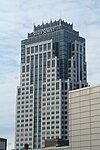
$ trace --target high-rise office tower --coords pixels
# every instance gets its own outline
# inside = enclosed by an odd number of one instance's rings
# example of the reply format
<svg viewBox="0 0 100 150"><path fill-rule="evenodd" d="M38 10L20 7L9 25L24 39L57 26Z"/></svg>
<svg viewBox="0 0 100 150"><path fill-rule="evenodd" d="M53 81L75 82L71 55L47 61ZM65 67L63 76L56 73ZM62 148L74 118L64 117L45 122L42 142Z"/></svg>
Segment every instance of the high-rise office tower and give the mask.
<svg viewBox="0 0 100 150"><path fill-rule="evenodd" d="M79 32L73 31L73 25L59 19L60 20L44 24L36 26L34 24L34 31L28 34L28 38L21 41L21 62L20 81L20 85L17 90L16 113L16 135L15 144L16 150L18 150L23 147L24 143L29 143L30 148L37 149L45 146L45 142L48 145L47 141L50 140L54 141L59 139L63 141L68 140L68 90L76 89L78 88L87 86L87 75L85 55L85 39L79 36Z"/></svg>

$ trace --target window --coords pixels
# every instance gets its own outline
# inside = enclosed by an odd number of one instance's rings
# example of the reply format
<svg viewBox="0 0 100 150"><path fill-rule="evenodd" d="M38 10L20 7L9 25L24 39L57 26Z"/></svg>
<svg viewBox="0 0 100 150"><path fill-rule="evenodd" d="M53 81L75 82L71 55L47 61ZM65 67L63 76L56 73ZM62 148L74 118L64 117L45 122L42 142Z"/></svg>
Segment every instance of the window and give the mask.
<svg viewBox="0 0 100 150"><path fill-rule="evenodd" d="M20 116L17 116L17 118L20 118Z"/></svg>
<svg viewBox="0 0 100 150"><path fill-rule="evenodd" d="M27 54L30 54L30 48L27 48Z"/></svg>
<svg viewBox="0 0 100 150"><path fill-rule="evenodd" d="M55 76L55 74L52 74L52 76Z"/></svg>
<svg viewBox="0 0 100 150"><path fill-rule="evenodd" d="M51 119L54 119L54 116L52 116Z"/></svg>
<svg viewBox="0 0 100 150"><path fill-rule="evenodd" d="M47 100L45 99L44 97L43 101Z"/></svg>
<svg viewBox="0 0 100 150"><path fill-rule="evenodd" d="M54 97L50 98L53 100L56 98Z"/></svg>
<svg viewBox="0 0 100 150"><path fill-rule="evenodd" d="M55 81L55 78L52 78L52 81Z"/></svg>
<svg viewBox="0 0 100 150"><path fill-rule="evenodd" d="M50 91L50 88L48 88L47 91Z"/></svg>
<svg viewBox="0 0 100 150"><path fill-rule="evenodd" d="M59 119L59 116L56 116L56 119Z"/></svg>
<svg viewBox="0 0 100 150"><path fill-rule="evenodd" d="M50 112L47 112L47 115L50 115Z"/></svg>
<svg viewBox="0 0 100 150"><path fill-rule="evenodd" d="M27 57L27 63L31 62L30 61L30 57L28 55Z"/></svg>
<svg viewBox="0 0 100 150"><path fill-rule="evenodd" d="M27 65L26 68L26 72L29 72L29 65Z"/></svg>
<svg viewBox="0 0 100 150"><path fill-rule="evenodd" d="M34 47L31 47L31 53L34 53Z"/></svg>
<svg viewBox="0 0 100 150"><path fill-rule="evenodd" d="M47 73L51 72L49 71L51 70L47 70Z"/></svg>
<svg viewBox="0 0 100 150"><path fill-rule="evenodd" d="M47 110L50 110L50 107L47 107Z"/></svg>
<svg viewBox="0 0 100 150"><path fill-rule="evenodd" d="M48 102L47 105L50 105L50 102Z"/></svg>
<svg viewBox="0 0 100 150"><path fill-rule="evenodd" d="M47 64L47 68L50 68L50 61L48 61Z"/></svg>
<svg viewBox="0 0 100 150"><path fill-rule="evenodd" d="M45 127L42 127L43 130L45 130Z"/></svg>
<svg viewBox="0 0 100 150"><path fill-rule="evenodd" d="M24 79L22 79L22 82L26 80Z"/></svg>
<svg viewBox="0 0 100 150"><path fill-rule="evenodd" d="M25 72L25 66L22 66L22 73Z"/></svg>
<svg viewBox="0 0 100 150"><path fill-rule="evenodd" d="M54 114L54 112L51 112L51 114Z"/></svg>
<svg viewBox="0 0 100 150"><path fill-rule="evenodd" d="M49 130L47 133L48 134L50 134Z"/></svg>
<svg viewBox="0 0 100 150"><path fill-rule="evenodd" d="M31 98L33 98L32 94L30 97Z"/></svg>
<svg viewBox="0 0 100 150"><path fill-rule="evenodd" d="M21 122L19 121L21 120L17 120L17 123Z"/></svg>
<svg viewBox="0 0 100 150"><path fill-rule="evenodd" d="M59 90L59 83L56 83L56 90Z"/></svg>
<svg viewBox="0 0 100 150"><path fill-rule="evenodd" d="M38 52L38 46L35 46L35 53Z"/></svg>
<svg viewBox="0 0 100 150"><path fill-rule="evenodd" d="M54 106L52 106L51 109L54 110Z"/></svg>
<svg viewBox="0 0 100 150"><path fill-rule="evenodd" d="M43 95L44 96L46 96L45 92Z"/></svg>
<svg viewBox="0 0 100 150"><path fill-rule="evenodd" d="M52 95L55 95L54 91L53 93L52 91Z"/></svg>
<svg viewBox="0 0 100 150"><path fill-rule="evenodd" d="M46 44L44 44L43 47L44 51L46 51Z"/></svg>
<svg viewBox="0 0 100 150"><path fill-rule="evenodd" d="M48 59L52 58L51 57L51 52L48 52Z"/></svg>
<svg viewBox="0 0 100 150"><path fill-rule="evenodd" d="M47 105L45 104L47 103L43 103L43 106Z"/></svg>
<svg viewBox="0 0 100 150"><path fill-rule="evenodd" d="M54 131L51 131L51 134L54 134Z"/></svg>
<svg viewBox="0 0 100 150"><path fill-rule="evenodd" d="M55 60L52 60L52 67L55 67Z"/></svg>
<svg viewBox="0 0 100 150"><path fill-rule="evenodd" d="M52 49L51 48L51 43L48 43L48 50Z"/></svg>
<svg viewBox="0 0 100 150"><path fill-rule="evenodd" d="M46 85L43 85L43 91L46 91Z"/></svg>
<svg viewBox="0 0 100 150"><path fill-rule="evenodd" d="M47 129L50 129L50 126L48 126Z"/></svg>
<svg viewBox="0 0 100 150"><path fill-rule="evenodd" d="M30 94L33 93L33 87L30 87Z"/></svg>
<svg viewBox="0 0 100 150"><path fill-rule="evenodd" d="M59 134L59 131L56 131L57 134Z"/></svg>
<svg viewBox="0 0 100 150"><path fill-rule="evenodd" d="M42 49L42 45L39 45L39 50L41 53Z"/></svg>
<svg viewBox="0 0 100 150"><path fill-rule="evenodd" d="M32 131L32 128L29 128L29 131Z"/></svg>
<svg viewBox="0 0 100 150"><path fill-rule="evenodd" d="M22 77L25 77L25 74L23 74Z"/></svg>

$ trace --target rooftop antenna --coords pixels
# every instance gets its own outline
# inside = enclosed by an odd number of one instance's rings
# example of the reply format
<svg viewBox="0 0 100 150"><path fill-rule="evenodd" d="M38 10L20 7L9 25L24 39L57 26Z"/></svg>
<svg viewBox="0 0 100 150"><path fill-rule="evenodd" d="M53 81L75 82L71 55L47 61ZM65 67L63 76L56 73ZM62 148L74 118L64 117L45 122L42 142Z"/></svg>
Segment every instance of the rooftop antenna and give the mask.
<svg viewBox="0 0 100 150"><path fill-rule="evenodd" d="M42 29L44 25L44 24L43 20L42 23Z"/></svg>
<svg viewBox="0 0 100 150"><path fill-rule="evenodd" d="M72 23L72 30L73 28L73 21Z"/></svg>
<svg viewBox="0 0 100 150"><path fill-rule="evenodd" d="M35 24L33 22L33 31L35 31Z"/></svg>
<svg viewBox="0 0 100 150"><path fill-rule="evenodd" d="M60 27L61 25L61 21L62 21L60 17L59 22Z"/></svg>
<svg viewBox="0 0 100 150"><path fill-rule="evenodd" d="M52 25L52 19L50 19L50 28Z"/></svg>

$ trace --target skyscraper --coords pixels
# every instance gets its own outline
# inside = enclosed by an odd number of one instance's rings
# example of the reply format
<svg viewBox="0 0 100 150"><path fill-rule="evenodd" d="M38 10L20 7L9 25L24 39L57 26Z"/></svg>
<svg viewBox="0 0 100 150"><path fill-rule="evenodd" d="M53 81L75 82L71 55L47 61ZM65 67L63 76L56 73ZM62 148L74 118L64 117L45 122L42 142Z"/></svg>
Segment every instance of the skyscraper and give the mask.
<svg viewBox="0 0 100 150"><path fill-rule="evenodd" d="M63 141L69 139L68 134L68 91L71 90L87 86L87 71L86 66L87 68L85 57L85 39L79 36L79 32L78 32L73 29L73 25L59 19L60 20L44 24L36 26L34 24L34 31L28 34L28 38L21 41L21 62L20 81L20 85L17 89L16 114L16 135L15 144L16 150L18 150L23 147L24 143L28 143L30 147L34 149L44 147L47 140L57 140L59 139Z"/></svg>

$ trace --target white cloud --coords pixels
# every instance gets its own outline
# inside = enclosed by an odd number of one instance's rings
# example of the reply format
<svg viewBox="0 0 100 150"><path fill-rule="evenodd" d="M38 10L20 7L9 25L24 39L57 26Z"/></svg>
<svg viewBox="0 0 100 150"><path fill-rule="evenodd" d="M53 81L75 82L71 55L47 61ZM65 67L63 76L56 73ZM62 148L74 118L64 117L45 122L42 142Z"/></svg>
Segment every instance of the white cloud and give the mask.
<svg viewBox="0 0 100 150"><path fill-rule="evenodd" d="M99 60L100 52L99 48L100 32L100 1L96 0L95 1L91 0L53 0L49 1L45 0L39 0L35 1L31 0L30 1L26 0L0 0L0 120L0 130L3 131L5 127L6 134L2 132L1 136L7 137L9 141L10 145L9 146L9 150L13 148L14 140L14 124L16 93L17 85L19 80L20 48L20 40L26 38L28 32L32 32L33 28L33 24L41 24L42 21L47 22L51 19L53 20L61 18L71 23L73 22L75 29L80 31L80 35L86 38L87 44L87 51L88 73L88 79L90 84L92 85L100 83L100 58ZM10 128L11 133L12 134L8 133Z"/></svg>

